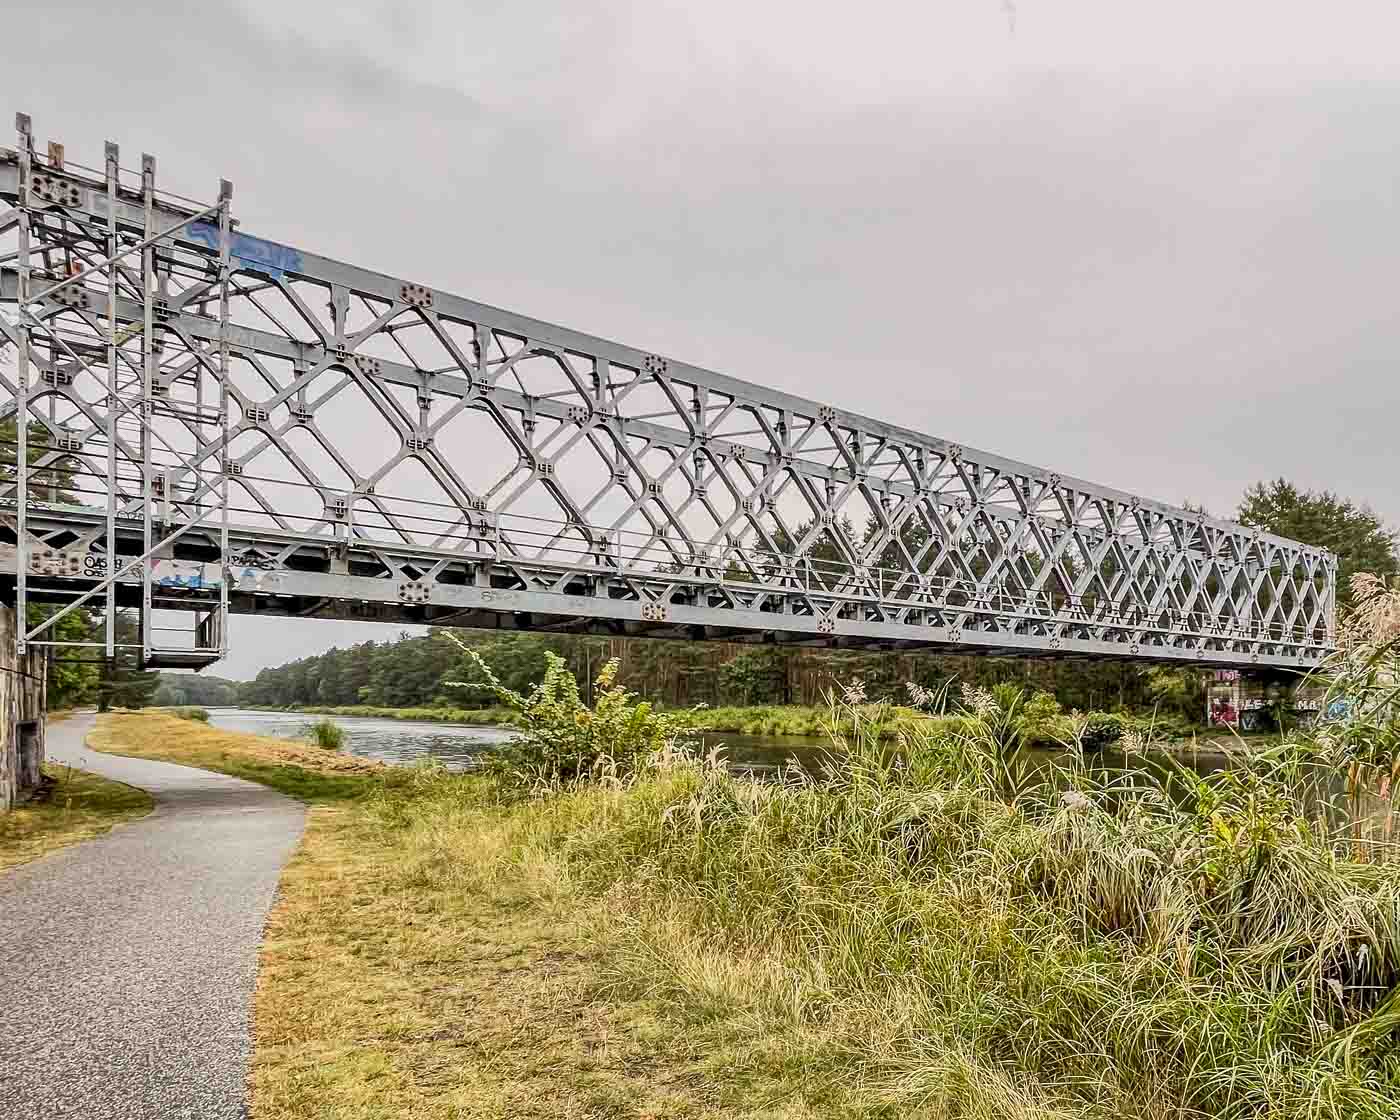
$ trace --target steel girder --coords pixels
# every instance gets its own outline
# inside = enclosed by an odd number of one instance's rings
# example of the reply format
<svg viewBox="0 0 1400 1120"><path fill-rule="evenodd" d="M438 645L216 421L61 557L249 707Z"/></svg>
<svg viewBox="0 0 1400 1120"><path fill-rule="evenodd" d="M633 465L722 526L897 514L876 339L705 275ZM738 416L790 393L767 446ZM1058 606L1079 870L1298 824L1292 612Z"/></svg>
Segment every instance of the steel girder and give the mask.
<svg viewBox="0 0 1400 1120"><path fill-rule="evenodd" d="M1314 666L1333 646L1336 560L1326 551L983 452L239 232L231 233L227 322L216 311L220 230L188 208L160 200L155 225L169 232L154 255L161 290L151 334L161 353L152 391L159 402L217 391L228 396L228 423L196 430L178 410L158 422L178 428L186 449L149 488L90 469L95 496L116 490L116 553L130 553L126 529L150 510L159 525L188 527L167 558L204 567L197 582L224 588L232 609L344 615L363 603L374 617L683 636L1057 655L1126 657L1221 666ZM82 580L82 558L107 540L88 499L36 504L29 493L33 550L51 557L37 588ZM29 414L62 431L82 463L106 422L106 386L55 377L28 395ZM107 212L96 182L49 167L55 194L30 224L51 253L101 251L79 232ZM202 527L188 528L210 476L230 487L227 548ZM37 298L32 314L59 329L84 318L81 282L69 299ZM143 319L138 292L116 291L110 312L122 329ZM16 201L18 161L0 153L0 198ZM0 302L17 298L17 275L0 264ZM137 223L130 201L117 200L119 223ZM16 501L16 485L0 480L0 500ZM106 330L102 313L87 312L87 329ZM15 397L15 384L0 365L0 390ZM227 371L211 356L227 347Z"/></svg>

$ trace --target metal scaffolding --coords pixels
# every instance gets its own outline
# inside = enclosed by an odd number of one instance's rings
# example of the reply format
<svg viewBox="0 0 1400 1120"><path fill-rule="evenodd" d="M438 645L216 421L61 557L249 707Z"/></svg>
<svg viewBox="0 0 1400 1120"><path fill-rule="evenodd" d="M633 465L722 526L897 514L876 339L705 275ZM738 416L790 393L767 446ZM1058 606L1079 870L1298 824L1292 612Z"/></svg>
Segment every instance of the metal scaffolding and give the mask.
<svg viewBox="0 0 1400 1120"><path fill-rule="evenodd" d="M14 308L0 323L14 360L14 380L2 379L13 400L5 415L14 433L6 440L12 559L20 648L94 646L107 658L134 646L144 664L202 667L226 653L227 584L220 579L179 580L178 541L203 527L205 565L221 572L228 542L228 483L216 457L228 438L230 184L221 182L218 203L176 215L155 186L155 159L144 155L139 173L121 168L118 145L108 142L101 171L68 162L61 144L50 143L44 159L35 150L30 118L17 115L18 146L11 161L14 210L0 216L0 231L13 231L13 251L4 253L0 297ZM191 299L212 328L211 337L194 341L164 321L171 297L177 291ZM80 608L102 616L101 642L64 640L57 623ZM117 614L139 587L137 642L118 641ZM170 611L195 612L195 625L185 642L162 641ZM203 225L215 231L207 251L193 251L180 242ZM61 533L49 528L54 514L67 507L84 512ZM32 619L28 607L34 598L60 605Z"/></svg>
<svg viewBox="0 0 1400 1120"><path fill-rule="evenodd" d="M128 185L110 144L105 175L67 163L58 145L36 157L28 119L21 117L19 151L0 155L0 269L0 327L18 358L13 376L0 364L1 416L16 427L12 477L0 478L0 565L21 604L40 599L101 613L111 654L116 610L139 607L146 663L201 665L224 653L227 611L548 630L1047 656L1121 657L1225 666L1312 667L1333 647L1336 561L1327 551L956 444L235 231L227 182L211 207L156 193L152 158ZM162 611L196 611L193 643L177 648L152 641ZM23 641L40 641L53 620L30 628Z"/></svg>

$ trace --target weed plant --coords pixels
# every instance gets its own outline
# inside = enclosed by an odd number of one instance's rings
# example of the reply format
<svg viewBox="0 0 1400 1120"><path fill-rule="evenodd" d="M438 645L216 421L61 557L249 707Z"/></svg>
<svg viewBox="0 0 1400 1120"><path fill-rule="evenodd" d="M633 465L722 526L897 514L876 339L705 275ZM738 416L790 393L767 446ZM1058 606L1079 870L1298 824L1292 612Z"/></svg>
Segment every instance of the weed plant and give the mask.
<svg viewBox="0 0 1400 1120"><path fill-rule="evenodd" d="M327 750L339 751L344 748L346 733L342 727L329 718L322 718L308 725L304 732L306 738L320 748Z"/></svg>

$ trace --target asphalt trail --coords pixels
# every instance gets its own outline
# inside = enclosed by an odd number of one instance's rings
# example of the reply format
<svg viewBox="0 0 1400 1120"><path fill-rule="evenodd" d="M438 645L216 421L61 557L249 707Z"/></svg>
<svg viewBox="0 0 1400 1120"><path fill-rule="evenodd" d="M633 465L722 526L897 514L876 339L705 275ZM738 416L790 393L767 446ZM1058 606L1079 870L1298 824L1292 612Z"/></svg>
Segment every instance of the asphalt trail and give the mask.
<svg viewBox="0 0 1400 1120"><path fill-rule="evenodd" d="M252 783L192 768L90 752L82 743L94 720L88 715L49 725L48 758L143 788L156 798L156 811L135 823L0 874L0 1112L6 1116L108 1118L246 1117L251 1003L258 947L281 869L299 841L306 813L302 803Z"/></svg>

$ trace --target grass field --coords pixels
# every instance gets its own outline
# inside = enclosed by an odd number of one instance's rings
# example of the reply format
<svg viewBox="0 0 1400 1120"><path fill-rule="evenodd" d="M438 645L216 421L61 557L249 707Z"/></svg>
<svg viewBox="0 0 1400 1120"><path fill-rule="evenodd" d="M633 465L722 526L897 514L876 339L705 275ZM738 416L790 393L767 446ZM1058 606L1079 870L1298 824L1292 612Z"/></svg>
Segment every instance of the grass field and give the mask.
<svg viewBox="0 0 1400 1120"><path fill-rule="evenodd" d="M162 710L137 713L112 713L102 716L87 741L90 748L111 753L153 759L213 770L260 783L311 803L339 801L359 797L382 781L387 769L383 764L297 742L215 729L201 722L180 717Z"/></svg>
<svg viewBox="0 0 1400 1120"><path fill-rule="evenodd" d="M959 733L905 737L893 752L861 708L845 710L844 775L815 784L759 784L700 763L671 761L624 777L531 792L434 768L360 774L357 796L324 799L285 878L268 929L255 1005L254 1116L261 1118L562 1117L1004 1120L1392 1120L1400 1108L1400 867L1317 833L1275 760L1205 779L1186 805L1164 797L1147 776L1079 769L1070 788L1022 788L998 751L996 712L976 715ZM281 767L311 766L330 752L250 736L222 737L192 748L228 772L276 777ZM103 722L116 744L175 738L168 716L134 715ZM209 730L179 721L190 737Z"/></svg>
<svg viewBox="0 0 1400 1120"><path fill-rule="evenodd" d="M347 716L471 725L509 725L514 722L515 712L504 708L466 709L447 707L381 707L366 705L334 706L301 705L279 708L252 704L251 710L290 711L314 715Z"/></svg>
<svg viewBox="0 0 1400 1120"><path fill-rule="evenodd" d="M725 1072L732 1056L640 988L620 989L610 968L607 936L575 899L506 887L462 890L459 878L426 869L399 829L387 832L360 809L314 809L304 843L285 873L266 935L256 997L252 1114L260 1120L514 1118L795 1118L813 1115L802 1104Z"/></svg>
<svg viewBox="0 0 1400 1120"><path fill-rule="evenodd" d="M151 811L154 805L152 798L142 790L81 771L59 766L45 766L44 773L51 781L40 799L24 804L7 813L0 813L0 870L26 862L65 846L104 833L117 824L140 817Z"/></svg>
<svg viewBox="0 0 1400 1120"><path fill-rule="evenodd" d="M263 947L255 1002L252 1115L260 1120L399 1120L646 1117L655 1120L797 1120L819 1114L764 1079L731 1076L734 1055L721 1041L614 969L607 909L531 874L515 885L497 875L507 854L509 811L493 806L488 782L476 779L374 768L356 776L356 796L325 796L311 812L302 844L282 877ZM225 736L164 714L104 716L98 727L105 750L208 767L294 792L313 788L328 775L308 769L327 762L325 751L250 735ZM470 855L462 866L445 866L423 846L423 828L445 830ZM437 796L445 783L454 793L450 806ZM309 773L292 781L284 770L304 767Z"/></svg>

